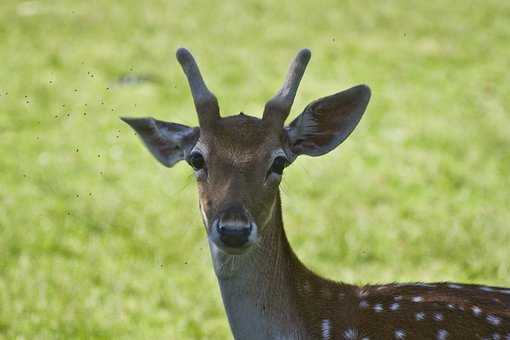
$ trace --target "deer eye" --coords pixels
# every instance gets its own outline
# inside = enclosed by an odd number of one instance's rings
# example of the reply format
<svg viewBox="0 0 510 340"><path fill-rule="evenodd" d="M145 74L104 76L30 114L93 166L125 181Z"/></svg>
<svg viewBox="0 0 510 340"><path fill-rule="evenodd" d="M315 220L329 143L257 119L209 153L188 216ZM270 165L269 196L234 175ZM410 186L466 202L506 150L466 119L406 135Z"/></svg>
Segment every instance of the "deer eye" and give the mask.
<svg viewBox="0 0 510 340"><path fill-rule="evenodd" d="M270 171L279 175L282 175L284 169L288 164L288 162L286 158L282 156L279 156L274 159L270 169Z"/></svg>
<svg viewBox="0 0 510 340"><path fill-rule="evenodd" d="M203 169L205 166L205 161L203 157L200 153L195 151L190 154L187 160L188 164L196 171Z"/></svg>

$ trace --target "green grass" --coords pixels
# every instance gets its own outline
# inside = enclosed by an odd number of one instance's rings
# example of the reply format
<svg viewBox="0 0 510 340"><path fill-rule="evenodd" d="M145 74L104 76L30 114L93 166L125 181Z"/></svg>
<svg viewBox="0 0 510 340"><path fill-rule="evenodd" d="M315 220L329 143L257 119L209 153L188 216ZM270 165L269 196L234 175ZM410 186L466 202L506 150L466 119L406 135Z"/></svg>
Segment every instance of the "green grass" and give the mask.
<svg viewBox="0 0 510 340"><path fill-rule="evenodd" d="M510 5L509 1L393 1L364 3L357 1L226 1L214 4L198 1L19 1L3 0L0 9L0 338L41 339L53 338L226 339L230 337L197 207L196 191L190 169L183 163L168 171L155 162L118 115L149 115L186 124L197 123L187 85L174 57L176 47L188 46L199 60L207 82L219 98L223 114L245 112L259 115L265 101L279 88L290 59L300 47L310 47L314 53L293 109L294 116L310 101L362 82L372 86L373 99L357 131L338 150L320 159L302 158L285 173L283 192L285 223L292 245L306 264L327 277L350 282L427 281L452 280L510 286L510 86L508 53ZM127 74L138 74L151 80L137 84L119 84L118 79Z"/></svg>

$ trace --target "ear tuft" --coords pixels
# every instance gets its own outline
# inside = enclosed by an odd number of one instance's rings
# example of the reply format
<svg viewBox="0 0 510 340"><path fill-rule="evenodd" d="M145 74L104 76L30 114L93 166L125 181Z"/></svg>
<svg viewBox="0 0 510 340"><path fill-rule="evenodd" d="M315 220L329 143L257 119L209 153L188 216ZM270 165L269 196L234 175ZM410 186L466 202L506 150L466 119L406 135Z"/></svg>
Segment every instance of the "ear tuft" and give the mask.
<svg viewBox="0 0 510 340"><path fill-rule="evenodd" d="M142 134L157 133L157 128L153 118L136 118L124 117L120 117L120 119L126 123L138 133L136 134Z"/></svg>
<svg viewBox="0 0 510 340"><path fill-rule="evenodd" d="M359 98L360 104L364 106L364 110L368 104L371 97L371 90L369 86L365 84L360 84L350 89L353 90L353 97L355 97Z"/></svg>
<svg viewBox="0 0 510 340"><path fill-rule="evenodd" d="M142 125L146 124L146 121L152 118L135 118L127 117L121 116L123 117L119 117L120 119L129 125L133 128L138 128L142 127Z"/></svg>

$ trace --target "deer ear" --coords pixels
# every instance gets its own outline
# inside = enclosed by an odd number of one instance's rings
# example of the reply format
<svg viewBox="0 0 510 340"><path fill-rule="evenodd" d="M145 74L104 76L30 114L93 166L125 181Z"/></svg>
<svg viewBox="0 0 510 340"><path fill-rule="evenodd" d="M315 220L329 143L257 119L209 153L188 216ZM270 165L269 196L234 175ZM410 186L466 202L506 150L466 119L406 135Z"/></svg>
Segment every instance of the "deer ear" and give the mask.
<svg viewBox="0 0 510 340"><path fill-rule="evenodd" d="M194 128L179 124L161 121L151 118L133 118L121 117L121 119L132 127L137 133L145 145L155 158L164 165L168 167L172 167L176 163L181 160L185 159L190 152L197 141L199 136L199 128Z"/></svg>
<svg viewBox="0 0 510 340"><path fill-rule="evenodd" d="M368 104L371 93L369 87L363 85L359 85L330 96L321 98L309 104L305 109L286 129L289 141L289 146L292 153L296 156L303 154L314 156L320 156L332 150L348 137L360 120Z"/></svg>

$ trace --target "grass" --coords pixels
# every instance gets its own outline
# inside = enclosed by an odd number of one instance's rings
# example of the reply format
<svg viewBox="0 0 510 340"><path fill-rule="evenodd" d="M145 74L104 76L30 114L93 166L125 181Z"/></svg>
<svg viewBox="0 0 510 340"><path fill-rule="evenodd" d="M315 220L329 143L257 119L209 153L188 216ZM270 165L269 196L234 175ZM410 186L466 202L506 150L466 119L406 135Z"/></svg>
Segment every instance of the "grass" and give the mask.
<svg viewBox="0 0 510 340"><path fill-rule="evenodd" d="M315 52L294 106L294 116L310 101L358 83L368 83L373 89L373 99L359 128L338 150L320 159L302 158L286 172L283 186L284 216L292 245L307 265L330 278L350 282L429 281L448 280L510 286L510 95L508 46L510 6L507 1L407 1L367 2L224 1L216 4L197 1L29 1L3 0L0 9L0 339L111 338L226 339L230 337L199 216L194 179L185 163L168 170L156 164L118 115L149 115L186 124L197 123L187 85L173 54L177 46L187 46L196 54L210 88L218 95L223 113L260 113L264 103L280 85L290 59L300 47L309 47Z"/></svg>

